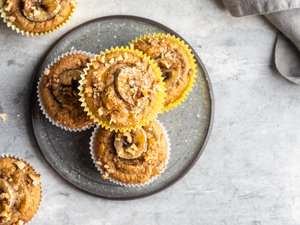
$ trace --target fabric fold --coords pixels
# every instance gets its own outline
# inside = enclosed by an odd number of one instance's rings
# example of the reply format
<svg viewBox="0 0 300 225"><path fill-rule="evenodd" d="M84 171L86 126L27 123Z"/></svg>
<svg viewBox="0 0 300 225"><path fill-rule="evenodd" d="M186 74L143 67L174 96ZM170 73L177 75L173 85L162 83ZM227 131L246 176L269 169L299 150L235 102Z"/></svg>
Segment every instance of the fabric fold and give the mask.
<svg viewBox="0 0 300 225"><path fill-rule="evenodd" d="M262 15L278 29L283 35L279 34L276 42L275 53L275 64L280 74L288 80L298 85L300 85L300 36L300 0L229 0L223 0L224 5L228 9L232 16L239 17L253 15Z"/></svg>

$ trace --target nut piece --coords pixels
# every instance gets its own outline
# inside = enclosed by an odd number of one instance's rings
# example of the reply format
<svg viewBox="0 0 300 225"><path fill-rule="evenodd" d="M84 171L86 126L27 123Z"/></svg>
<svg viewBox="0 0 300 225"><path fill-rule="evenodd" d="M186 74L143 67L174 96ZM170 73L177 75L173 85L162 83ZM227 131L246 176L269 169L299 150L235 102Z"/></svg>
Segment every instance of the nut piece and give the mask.
<svg viewBox="0 0 300 225"><path fill-rule="evenodd" d="M6 3L3 8L4 8L5 12L6 10L7 12L11 10L13 3L11 0L7 0Z"/></svg>
<svg viewBox="0 0 300 225"><path fill-rule="evenodd" d="M102 166L104 164L100 161L96 161L96 164L100 166Z"/></svg>
<svg viewBox="0 0 300 225"><path fill-rule="evenodd" d="M50 71L47 67L44 72L44 75L48 76L50 73Z"/></svg>
<svg viewBox="0 0 300 225"><path fill-rule="evenodd" d="M8 16L6 19L10 22L14 22L16 19L16 17L12 16Z"/></svg>
<svg viewBox="0 0 300 225"><path fill-rule="evenodd" d="M33 185L36 186L40 184L40 175L37 175L29 174L29 176L32 180L33 181Z"/></svg>
<svg viewBox="0 0 300 225"><path fill-rule="evenodd" d="M31 9L32 5L31 3L33 3L29 0L25 0L24 5L24 10L27 11Z"/></svg>
<svg viewBox="0 0 300 225"><path fill-rule="evenodd" d="M87 94L88 97L91 97L93 92L93 88L90 86L89 86L85 88L84 93Z"/></svg>
<svg viewBox="0 0 300 225"><path fill-rule="evenodd" d="M16 225L23 225L24 223L24 221L20 220L19 220Z"/></svg>
<svg viewBox="0 0 300 225"><path fill-rule="evenodd" d="M25 163L21 161L18 161L15 163L20 170L23 170L25 168L26 164Z"/></svg>
<svg viewBox="0 0 300 225"><path fill-rule="evenodd" d="M98 62L97 61L93 61L92 64L93 66L96 70L99 69L100 66Z"/></svg>
<svg viewBox="0 0 300 225"><path fill-rule="evenodd" d="M100 62L103 63L105 62L105 56L103 56L100 58Z"/></svg>
<svg viewBox="0 0 300 225"><path fill-rule="evenodd" d="M99 108L97 111L98 115L101 116L103 115L103 111Z"/></svg>

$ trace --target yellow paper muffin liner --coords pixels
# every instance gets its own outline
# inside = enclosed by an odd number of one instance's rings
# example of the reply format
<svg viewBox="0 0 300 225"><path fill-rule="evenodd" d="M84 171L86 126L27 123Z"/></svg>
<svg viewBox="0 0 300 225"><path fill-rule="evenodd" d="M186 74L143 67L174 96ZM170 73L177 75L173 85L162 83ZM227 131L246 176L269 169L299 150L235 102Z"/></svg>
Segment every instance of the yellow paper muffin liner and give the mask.
<svg viewBox="0 0 300 225"><path fill-rule="evenodd" d="M187 87L182 94L180 98L173 102L168 105L164 106L164 111L168 112L168 111L173 109L175 106L175 108L187 99L188 94L192 91L192 87L194 86L195 79L197 75L195 74L198 72L196 68L197 67L195 59L191 49L189 47L184 41L174 35L161 33L155 33L151 34L142 36L141 34L140 38L137 38L130 43L129 42L129 46L134 49L133 44L135 44L139 41L146 41L150 39L151 38L157 38L160 40L167 38L166 39L176 42L179 45L183 47L189 58L189 59L193 73L190 79L189 83Z"/></svg>
<svg viewBox="0 0 300 225"><path fill-rule="evenodd" d="M62 22L62 23L57 25L57 26L50 30L45 32L35 32L25 31L19 28L12 22L8 21L6 13L4 9L3 8L4 4L4 0L0 0L0 17L3 18L4 23L6 23L7 27L10 28L18 33L22 33L20 34L25 35L28 37L32 36L33 37L37 36L38 37L48 34L48 35L56 30L60 29L65 24L70 20L74 13L76 8L77 2L77 0L73 0L71 13L69 15L67 19Z"/></svg>
<svg viewBox="0 0 300 225"><path fill-rule="evenodd" d="M131 184L129 184L116 180L109 176L105 179L115 184L132 188L136 187L140 187L148 185L154 181L164 173L167 168L167 164L168 165L171 153L171 143L169 138L168 133L166 129L160 121L156 120L155 120L162 128L163 129L163 133L166 139L167 145L167 157L164 163L165 163L165 167L161 170L159 175L155 175L150 178L150 179L143 183ZM94 149L94 145L96 134L98 130L100 127L99 126L95 128L90 139L90 151L91 157L93 161L94 165L99 172L100 172L102 176L104 173L102 169L98 164L97 166L97 158Z"/></svg>
<svg viewBox="0 0 300 225"><path fill-rule="evenodd" d="M44 72L40 77L37 86L37 91L38 101L40 108L42 112L49 121L50 122L54 125L66 131L75 132L80 132L89 129L95 125L96 124L92 124L82 127L75 128L71 128L63 124L59 123L52 118L48 113L46 110L41 97L40 90L40 85L42 80L44 76ZM46 67L44 71L47 69L49 69L56 63L63 58L67 56L79 54L80 55L89 56L87 57L93 58L96 56L95 55L89 52L84 51L80 50L71 50L71 51L64 53L55 59L48 65Z"/></svg>
<svg viewBox="0 0 300 225"><path fill-rule="evenodd" d="M79 91L79 96L81 96L80 100L82 103L82 107L84 107L84 111L86 111L90 117L92 119L102 127L106 129L123 132L127 131L136 130L136 129L146 125L150 122L154 120L163 109L164 105L163 104L165 96L165 87L161 73L162 75L160 68L151 60L149 56L147 56L140 51L128 48L128 46L125 47L116 47L115 48L111 47L111 49L106 49L105 51L101 51L101 53L94 58L91 62L87 64L87 66L81 76L82 79L79 81L80 85L79 87L80 93ZM84 85L86 82L85 78L86 78L88 72L91 68L94 61L103 56L107 54L115 53L116 52L122 52L133 53L137 55L138 57L143 58L145 57L147 61L150 65L155 74L157 79L160 81L158 95L155 102L152 112L150 113L138 123L133 126L117 126L113 124L109 124L101 120L91 112L86 102L84 90Z"/></svg>
<svg viewBox="0 0 300 225"><path fill-rule="evenodd" d="M27 165L31 167L36 174L39 174L36 170L28 161L21 158L15 155L2 153L0 156L0 159L11 158L9 159L14 159L25 162ZM31 223L36 216L39 210L42 200L43 197L42 192L42 182L40 182L40 186L41 196L39 204L37 209L35 213L29 221L24 223L24 225L27 224L27 225Z"/></svg>

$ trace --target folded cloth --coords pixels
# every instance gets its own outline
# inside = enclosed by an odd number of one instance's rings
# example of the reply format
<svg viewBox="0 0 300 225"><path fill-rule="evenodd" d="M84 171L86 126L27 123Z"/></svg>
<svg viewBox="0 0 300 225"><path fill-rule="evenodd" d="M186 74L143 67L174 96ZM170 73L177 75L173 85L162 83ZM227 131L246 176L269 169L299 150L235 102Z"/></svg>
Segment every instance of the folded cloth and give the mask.
<svg viewBox="0 0 300 225"><path fill-rule="evenodd" d="M296 8L300 8L300 0L223 0L225 7L229 10L232 15L232 16L239 17L249 15L256 15L263 14L280 11Z"/></svg>
<svg viewBox="0 0 300 225"><path fill-rule="evenodd" d="M286 36L279 35L277 39L275 51L275 64L278 70L285 78L294 83L300 85L300 12L300 0L223 0L225 7L230 11L231 15L237 17L249 15L263 15L278 29Z"/></svg>

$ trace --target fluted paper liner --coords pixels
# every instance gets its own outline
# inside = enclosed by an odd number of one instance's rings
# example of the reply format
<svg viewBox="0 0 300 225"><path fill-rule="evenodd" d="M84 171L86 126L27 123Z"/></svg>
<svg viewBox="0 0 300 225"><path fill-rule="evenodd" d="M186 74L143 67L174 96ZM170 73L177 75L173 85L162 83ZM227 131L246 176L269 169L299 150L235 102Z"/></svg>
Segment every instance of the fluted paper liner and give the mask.
<svg viewBox="0 0 300 225"><path fill-rule="evenodd" d="M42 100L40 92L40 84L44 75L44 72L40 77L38 82L37 89L38 100L40 108L43 113L48 120L54 125L64 130L72 132L78 132L86 130L95 125L93 124L91 124L84 127L78 128L71 128L59 123L52 118L47 112L43 103ZM71 51L64 53L60 56L51 62L44 70L49 69L57 62L63 58L70 55L74 55L78 54L90 57L90 58L94 58L96 56L95 55L89 52L84 51L80 50L71 50Z"/></svg>
<svg viewBox="0 0 300 225"><path fill-rule="evenodd" d="M0 17L3 18L4 23L6 23L7 27L10 28L18 33L22 33L20 34L25 35L28 37L32 36L33 37L37 36L39 37L43 35L49 34L59 29L70 20L74 13L76 8L77 2L76 0L73 0L72 9L67 19L62 22L52 29L48 31L42 32L37 32L25 31L17 27L14 23L9 21L7 18L9 16L7 16L5 11L3 8L4 4L4 0L0 0Z"/></svg>
<svg viewBox="0 0 300 225"><path fill-rule="evenodd" d="M151 183L156 180L159 176L164 173L167 167L171 153L171 146L169 137L167 131L163 125L162 123L157 120L154 120L159 123L163 130L164 136L166 138L167 146L167 157L164 163L165 163L165 167L161 170L159 175L155 175L153 176L147 181L143 183L133 184L129 184L122 182L118 181L114 179L109 176L106 179L118 185L129 187L140 187L145 186ZM90 153L94 164L98 171L103 175L104 173L102 169L99 165L96 164L97 158L95 154L94 147L94 143L97 131L97 130L101 128L99 126L95 128L92 134L90 141Z"/></svg>
<svg viewBox="0 0 300 225"><path fill-rule="evenodd" d="M136 129L146 125L150 122L154 120L163 109L163 104L165 96L165 88L163 80L160 69L151 59L140 51L132 49L130 49L127 45L124 49L123 45L122 47L111 48L110 50L106 49L105 52L101 51L101 53L94 58L91 62L87 64L87 66L81 76L80 84L79 89L80 90L79 95L81 96L80 100L84 109L93 120L101 126L106 129L123 132L127 131L136 130ZM90 111L85 99L84 87L83 87L86 81L85 79L89 70L93 67L92 63L99 58L107 54L113 53L120 52L135 53L138 57L143 58L145 57L147 61L150 65L155 74L156 78L160 80L158 95L151 113L150 113L138 123L134 126L117 126L113 124L109 124L103 121L97 117L94 113Z"/></svg>
<svg viewBox="0 0 300 225"><path fill-rule="evenodd" d="M151 34L142 36L141 34L140 38L136 38L136 39L131 41L133 42L128 44L130 45L135 44L140 40L145 41L149 40L151 38L157 38L160 40L167 38L166 39L176 42L178 44L183 47L189 58L189 59L193 73L190 79L189 83L187 87L182 94L180 98L173 102L168 105L164 106L164 111L168 111L173 109L175 106L175 108L187 99L187 97L190 91L192 91L192 88L194 85L195 80L197 71L196 66L196 61L193 54L192 55L192 51L189 47L184 41L177 37L177 39L174 35L161 33L155 34L157 33L155 33Z"/></svg>
<svg viewBox="0 0 300 225"><path fill-rule="evenodd" d="M29 163L25 160L15 155L7 154L3 153L0 155L0 159L6 159L4 158L14 159L25 162L27 165L31 167L36 174L40 174L38 173L37 173L35 168ZM26 224L30 224L38 212L42 201L43 196L42 195L42 184L40 181L40 186L41 196L40 200L39 205L35 213L32 217L28 222L24 223L24 225Z"/></svg>

